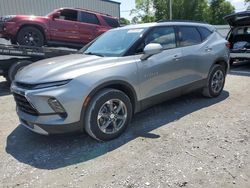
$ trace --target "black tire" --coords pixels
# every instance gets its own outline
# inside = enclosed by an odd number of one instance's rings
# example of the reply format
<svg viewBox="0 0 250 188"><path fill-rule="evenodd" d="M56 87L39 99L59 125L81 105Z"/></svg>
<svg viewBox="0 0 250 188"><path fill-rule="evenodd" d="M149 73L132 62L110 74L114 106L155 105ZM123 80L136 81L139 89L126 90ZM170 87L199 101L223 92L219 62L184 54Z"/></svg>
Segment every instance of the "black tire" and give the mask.
<svg viewBox="0 0 250 188"><path fill-rule="evenodd" d="M132 116L132 106L131 102L129 98L126 94L121 91L113 89L104 89L96 94L90 102L87 109L85 119L85 129L88 134L95 139L101 141L106 141L111 140L118 137L119 136L124 132L131 120ZM122 104L123 108L124 109L120 110L120 111L128 113L127 114L123 120L113 120L112 121L111 116L112 112L109 111L106 106L109 101L114 101L114 103L112 102L113 110L114 111L118 110L118 103L116 106L115 101L115 100L120 101L119 105ZM106 129L111 131L110 132L105 132L101 129L100 124L102 121L105 125L109 122L110 122L109 127L108 125ZM108 110L104 113L106 114L110 114L105 117L98 118L98 113L99 115L100 110L105 109ZM117 121L121 124L122 124L119 129L113 127L117 127ZM114 130L113 129L117 131L113 133L112 134L111 130ZM116 121L115 123L114 125L114 121Z"/></svg>
<svg viewBox="0 0 250 188"><path fill-rule="evenodd" d="M26 26L28 27L24 27L18 32L17 37L17 43L20 45L30 46L39 47L43 46L45 42L44 36L42 32L38 29L34 27L30 26Z"/></svg>
<svg viewBox="0 0 250 188"><path fill-rule="evenodd" d="M230 67L233 66L234 62L234 60L230 59L230 63L229 61Z"/></svg>
<svg viewBox="0 0 250 188"><path fill-rule="evenodd" d="M15 76L17 73L19 71L26 66L32 63L31 61L23 60L25 61L20 61L12 65L8 71L8 77L7 79L10 84L13 80L14 80Z"/></svg>
<svg viewBox="0 0 250 188"><path fill-rule="evenodd" d="M215 64L211 69L207 80L207 84L206 87L204 87L202 92L203 96L208 97L210 98L219 96L223 90L225 82L226 71L223 66L219 65L220 64ZM219 77L223 78L221 79L223 80L217 79L221 81L216 81L215 77L217 77L218 74L219 75L220 75ZM217 83L218 85L218 87L214 88ZM215 89L217 88L217 90Z"/></svg>

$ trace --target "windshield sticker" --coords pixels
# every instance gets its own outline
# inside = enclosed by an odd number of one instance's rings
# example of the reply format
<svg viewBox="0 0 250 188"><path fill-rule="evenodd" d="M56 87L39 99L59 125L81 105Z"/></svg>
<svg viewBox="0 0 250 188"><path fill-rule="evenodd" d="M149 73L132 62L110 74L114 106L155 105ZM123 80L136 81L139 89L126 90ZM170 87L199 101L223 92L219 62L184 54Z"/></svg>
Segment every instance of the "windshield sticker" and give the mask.
<svg viewBox="0 0 250 188"><path fill-rule="evenodd" d="M142 29L130 29L130 31L129 29L127 33L140 33L144 30Z"/></svg>

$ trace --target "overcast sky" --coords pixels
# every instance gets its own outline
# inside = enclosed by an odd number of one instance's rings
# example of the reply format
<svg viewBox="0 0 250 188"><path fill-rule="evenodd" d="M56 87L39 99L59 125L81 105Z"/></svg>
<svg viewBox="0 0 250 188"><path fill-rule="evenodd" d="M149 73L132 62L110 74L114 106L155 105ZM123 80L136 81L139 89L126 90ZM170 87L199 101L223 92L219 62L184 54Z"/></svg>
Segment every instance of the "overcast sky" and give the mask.
<svg viewBox="0 0 250 188"><path fill-rule="evenodd" d="M121 17L124 17L128 19L131 19L131 16L129 15L130 13L130 9L131 11L134 7L135 9L135 0L117 0L115 1L121 2ZM236 12L242 11L246 10L247 5L244 2L244 0L226 0L232 3L235 7L236 8Z"/></svg>

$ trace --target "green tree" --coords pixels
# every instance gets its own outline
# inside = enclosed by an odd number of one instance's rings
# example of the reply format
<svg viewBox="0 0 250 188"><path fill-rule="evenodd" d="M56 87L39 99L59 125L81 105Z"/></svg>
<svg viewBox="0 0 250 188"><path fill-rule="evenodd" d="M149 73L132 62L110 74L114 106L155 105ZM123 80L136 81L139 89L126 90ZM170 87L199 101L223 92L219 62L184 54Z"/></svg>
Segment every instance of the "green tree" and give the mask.
<svg viewBox="0 0 250 188"><path fill-rule="evenodd" d="M125 18L121 17L120 20L120 24L123 25L129 25L130 23L130 21Z"/></svg>
<svg viewBox="0 0 250 188"><path fill-rule="evenodd" d="M218 25L226 24L227 23L223 18L224 16L229 14L234 13L235 9L231 4L231 3L224 0L211 0L210 9L210 20L209 20L211 24Z"/></svg>
<svg viewBox="0 0 250 188"><path fill-rule="evenodd" d="M175 20L191 20L204 21L208 21L208 17L209 17L208 13L209 9L208 2L207 0L172 0L173 18ZM166 19L168 20L170 15L169 14L169 0L154 0L155 15L156 19L157 20Z"/></svg>
<svg viewBox="0 0 250 188"><path fill-rule="evenodd" d="M154 19L154 15L153 0L135 0L136 8L131 11L130 15L134 15L134 18L132 19L132 23L145 22L152 22L156 19Z"/></svg>

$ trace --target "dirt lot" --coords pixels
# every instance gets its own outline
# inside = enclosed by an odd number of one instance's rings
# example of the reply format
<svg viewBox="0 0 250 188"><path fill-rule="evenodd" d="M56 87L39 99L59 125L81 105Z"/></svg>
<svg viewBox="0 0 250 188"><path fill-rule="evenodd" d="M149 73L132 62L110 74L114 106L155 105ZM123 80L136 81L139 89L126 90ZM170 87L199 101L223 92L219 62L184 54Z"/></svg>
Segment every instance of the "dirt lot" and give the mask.
<svg viewBox="0 0 250 188"><path fill-rule="evenodd" d="M2 78L0 84L0 187L124 187L229 187L250 188L250 182L250 64L242 66L235 66L232 72L227 78L225 89L221 96L215 99L206 99L197 94L191 94L162 104L138 114L125 134L116 140L104 143L99 143L85 135L66 135L45 137L33 133L19 125L15 110L15 104Z"/></svg>

